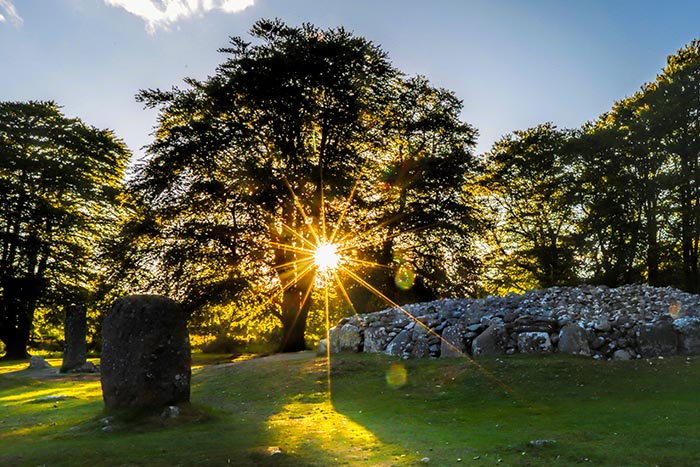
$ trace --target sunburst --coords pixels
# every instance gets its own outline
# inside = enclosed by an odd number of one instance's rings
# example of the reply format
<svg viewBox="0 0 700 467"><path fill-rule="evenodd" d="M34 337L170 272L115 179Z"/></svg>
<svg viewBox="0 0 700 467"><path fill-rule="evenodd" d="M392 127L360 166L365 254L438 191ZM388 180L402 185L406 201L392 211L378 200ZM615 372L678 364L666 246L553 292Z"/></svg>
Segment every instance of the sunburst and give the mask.
<svg viewBox="0 0 700 467"><path fill-rule="evenodd" d="M517 398L511 389L494 375L434 330L415 317L402 306L392 300L361 276L360 270L367 269L394 269L390 266L359 258L356 251L371 247L387 239L375 234L389 222L373 226L363 232L356 232L351 228L343 231L343 225L353 201L359 180L357 180L346 200L333 229L329 235L325 215L325 201L322 196L320 223L314 223L314 219L307 215L301 202L288 182L286 182L298 210L304 221L306 234L283 224L283 228L292 234L301 246L292 246L273 243L273 246L293 251L297 254L297 259L282 267L294 266L295 278L284 285L283 290L298 284L309 274L313 273L314 277L304 295L304 301L309 300L313 288L321 288L324 302L326 350L328 381L328 397L331 398L330 337L330 323L329 296L331 288L335 289L348 305L358 319L362 323L349 295L345 283L348 279L369 291L393 309L397 309L428 333L437 338L455 353L463 356L479 371L507 393ZM396 286L404 291L413 284L413 276L409 281L405 276L415 274L413 270L407 270L406 264L400 264L396 273ZM394 238L408 232L398 232L390 236ZM414 233L421 229L410 229L410 233Z"/></svg>
<svg viewBox="0 0 700 467"><path fill-rule="evenodd" d="M314 263L318 272L325 274L335 272L341 264L342 258L338 251L338 245L332 243L328 243L324 241L317 245L314 251Z"/></svg>

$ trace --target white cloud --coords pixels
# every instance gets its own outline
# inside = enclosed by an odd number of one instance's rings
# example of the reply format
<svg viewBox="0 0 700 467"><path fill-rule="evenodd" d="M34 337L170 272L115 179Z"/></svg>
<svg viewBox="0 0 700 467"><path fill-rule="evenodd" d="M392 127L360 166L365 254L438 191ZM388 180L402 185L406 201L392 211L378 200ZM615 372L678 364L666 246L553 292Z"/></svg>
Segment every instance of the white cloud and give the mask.
<svg viewBox="0 0 700 467"><path fill-rule="evenodd" d="M11 0L0 0L0 22L6 22L8 21L17 26L21 25L23 21L19 15Z"/></svg>
<svg viewBox="0 0 700 467"><path fill-rule="evenodd" d="M152 33L160 27L166 28L177 21L208 12L214 10L220 10L226 13L235 13L253 5L255 0L104 0L107 5L122 8L128 12L146 21L147 30ZM0 5L4 2L9 0L0 0Z"/></svg>

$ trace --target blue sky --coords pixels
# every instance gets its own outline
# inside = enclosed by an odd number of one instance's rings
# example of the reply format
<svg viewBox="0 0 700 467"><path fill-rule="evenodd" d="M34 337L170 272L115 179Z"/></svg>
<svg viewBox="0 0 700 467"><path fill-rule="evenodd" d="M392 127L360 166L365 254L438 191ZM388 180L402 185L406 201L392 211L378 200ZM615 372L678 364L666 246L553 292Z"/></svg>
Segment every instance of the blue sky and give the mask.
<svg viewBox="0 0 700 467"><path fill-rule="evenodd" d="M652 80L662 70L667 56L700 35L700 1L589 0L0 0L0 100L56 100L68 116L77 116L93 126L112 129L139 158L143 155L142 147L150 141L157 114L143 109L133 98L139 89L181 87L183 77L206 78L224 58L216 50L227 45L229 36L245 36L254 22L261 18L279 18L294 26L307 21L321 27L341 26L382 46L396 67L409 75L423 74L435 85L451 89L464 103L463 119L480 131L477 153L488 150L503 134L550 121L561 127L577 127L609 109L615 101L633 93L644 83Z"/></svg>

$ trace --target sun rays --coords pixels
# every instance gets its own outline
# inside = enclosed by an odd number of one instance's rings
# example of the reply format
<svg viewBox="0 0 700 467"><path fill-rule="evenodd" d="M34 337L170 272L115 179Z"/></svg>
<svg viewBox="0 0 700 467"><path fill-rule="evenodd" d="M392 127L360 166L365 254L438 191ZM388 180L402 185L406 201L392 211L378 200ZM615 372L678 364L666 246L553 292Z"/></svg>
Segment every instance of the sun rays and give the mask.
<svg viewBox="0 0 700 467"><path fill-rule="evenodd" d="M372 224L360 230L348 219L359 180L355 182L346 199L336 205L334 223L328 223L326 201L322 192L320 198L321 206L316 207L316 216L309 215L289 182L285 179L297 211L302 221L298 230L282 222L281 227L292 241L290 245L271 241L272 247L293 253L294 259L276 267L280 280L281 292L303 284L304 289L302 303L312 299L314 289L322 294L316 298L321 299L325 330L327 369L327 398L332 401L330 322L330 301L331 289L347 306L363 325L347 288L353 284L366 290L378 298L389 307L398 310L429 334L435 337L455 355L460 355L466 358L474 368L515 399L520 399L513 390L463 351L389 297L370 281L365 274L367 270L379 270L390 271L394 277L393 283L399 291L406 291L415 285L416 273L410 263L403 258L400 252L393 259L393 264L380 264L362 255L365 250L379 246L387 240L399 238L404 234L414 234L435 226L431 225L413 228L407 231L389 228L397 219L386 220Z"/></svg>
<svg viewBox="0 0 700 467"><path fill-rule="evenodd" d="M341 208L337 215L337 221L331 226L327 222L325 199L321 193L321 206L317 208L318 217L310 216L290 183L284 179L294 201L297 212L302 219L301 230L285 224L280 225L292 241L290 245L277 242L270 242L272 247L293 253L295 259L276 267L280 279L282 292L300 284L307 284L303 299L304 303L311 298L313 289L320 289L323 293L323 305L326 324L326 337L328 341L330 326L329 293L332 288L350 308L356 316L357 312L348 292L348 283L353 283L365 289L384 302L387 306L398 309L431 334L437 337L456 352L461 353L452 343L446 341L435 331L416 318L366 279L362 277L362 271L369 269L390 270L394 276L394 282L398 290L406 291L414 285L415 273L412 267L403 260L396 261L396 267L378 263L362 257L362 250L376 246L380 243L392 238L396 238L406 232L393 232L383 236L380 231L392 221L385 220L359 232L353 229L351 225L345 225L359 182L359 178L354 184L347 198L340 203ZM421 229L411 229L412 233Z"/></svg>

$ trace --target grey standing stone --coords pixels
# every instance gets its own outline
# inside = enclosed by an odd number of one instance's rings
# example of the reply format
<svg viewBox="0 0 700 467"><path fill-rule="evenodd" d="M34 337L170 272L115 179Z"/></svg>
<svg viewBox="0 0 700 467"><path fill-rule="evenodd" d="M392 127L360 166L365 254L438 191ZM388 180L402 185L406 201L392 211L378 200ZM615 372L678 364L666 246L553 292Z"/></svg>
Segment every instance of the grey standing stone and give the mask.
<svg viewBox="0 0 700 467"><path fill-rule="evenodd" d="M409 331L403 330L397 334L387 346L385 352L387 355L398 356L402 355L406 346L410 340L410 335Z"/></svg>
<svg viewBox="0 0 700 467"><path fill-rule="evenodd" d="M338 336L338 341L339 351L359 352L362 341L361 328L350 323L347 323L341 327Z"/></svg>
<svg viewBox="0 0 700 467"><path fill-rule="evenodd" d="M31 356L29 362L29 369L44 369L51 368L51 364L41 357L37 356Z"/></svg>
<svg viewBox="0 0 700 467"><path fill-rule="evenodd" d="M627 361L633 359L634 355L627 349L618 349L620 350L616 350L613 354L613 360Z"/></svg>
<svg viewBox="0 0 700 467"><path fill-rule="evenodd" d="M362 344L362 333L361 328L354 324L346 322L338 325L330 329L329 333L330 343L330 353L335 354L342 351L359 352Z"/></svg>
<svg viewBox="0 0 700 467"><path fill-rule="evenodd" d="M337 354L340 350L340 343L339 339L340 331L342 327L342 324L340 324L330 329L328 335L329 339L326 344L330 349L330 354ZM324 350L325 355L326 350Z"/></svg>
<svg viewBox="0 0 700 467"><path fill-rule="evenodd" d="M66 308L65 312L64 327L64 348L62 365L60 369L60 373L73 372L80 370L78 369L86 368L87 356L87 346L86 339L87 329L85 309L79 305L72 304Z"/></svg>
<svg viewBox="0 0 700 467"><path fill-rule="evenodd" d="M364 352L369 353L383 353L389 340L389 337L384 327L377 328L369 328L365 330L364 348Z"/></svg>
<svg viewBox="0 0 700 467"><path fill-rule="evenodd" d="M488 355L500 355L505 353L505 345L507 338L505 328L503 324L491 324L478 336L472 341L472 352L473 356Z"/></svg>
<svg viewBox="0 0 700 467"><path fill-rule="evenodd" d="M319 356L326 356L328 351L327 341L326 339L322 339L318 341L316 349L316 355Z"/></svg>
<svg viewBox="0 0 700 467"><path fill-rule="evenodd" d="M558 350L561 352L576 355L590 356L591 352L586 331L578 323L571 323L564 326L559 333Z"/></svg>
<svg viewBox="0 0 700 467"><path fill-rule="evenodd" d="M104 401L107 410L121 410L135 412L160 411L165 407L190 401L191 362L190 347L185 316L178 304L169 298L151 295L137 295L119 298L109 311L105 319L102 332L101 379Z"/></svg>
<svg viewBox="0 0 700 467"><path fill-rule="evenodd" d="M419 339L414 340L414 344L412 349L410 355L415 358L425 358L431 356L430 346L430 342L427 334L425 334L418 338Z"/></svg>

